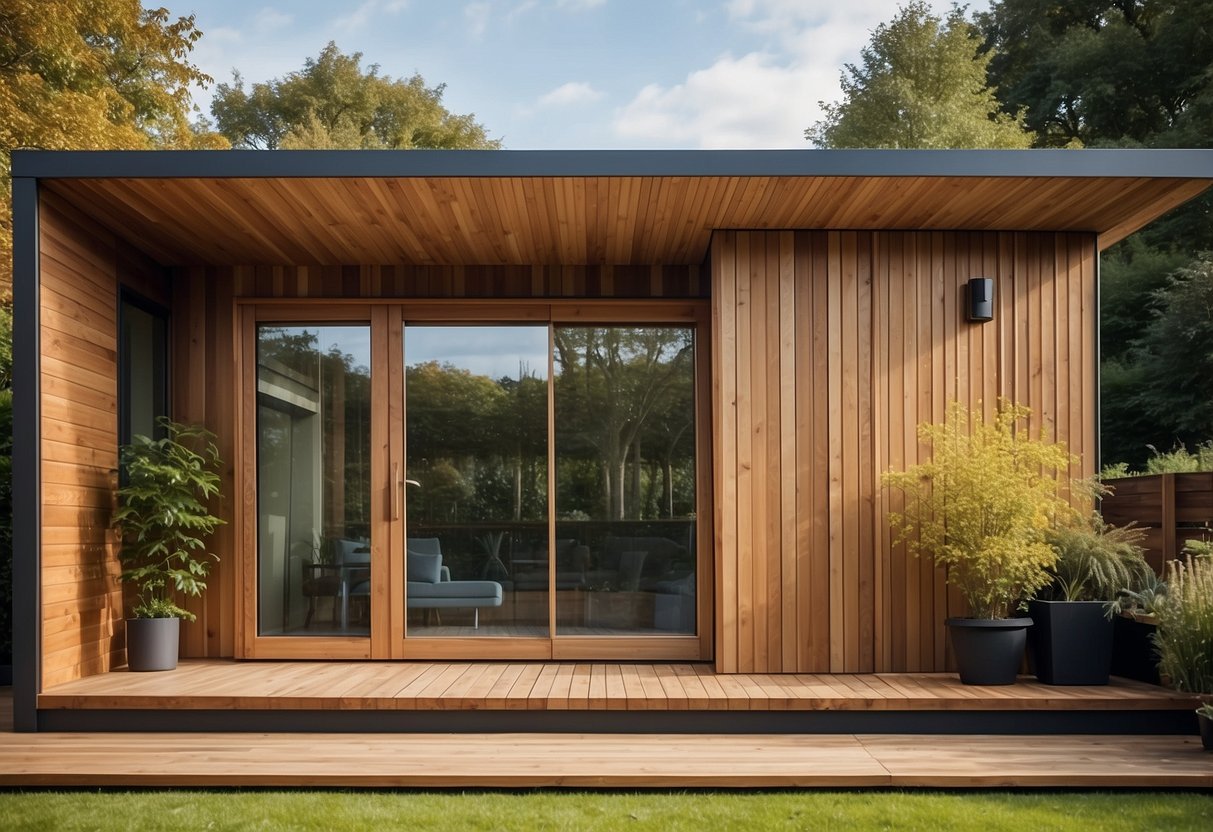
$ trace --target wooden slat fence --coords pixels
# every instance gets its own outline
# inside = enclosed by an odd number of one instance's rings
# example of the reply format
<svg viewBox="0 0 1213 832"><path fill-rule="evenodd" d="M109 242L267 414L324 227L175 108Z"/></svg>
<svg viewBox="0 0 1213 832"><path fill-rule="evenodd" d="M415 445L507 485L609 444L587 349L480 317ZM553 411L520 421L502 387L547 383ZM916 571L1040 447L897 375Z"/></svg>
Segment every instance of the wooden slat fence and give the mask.
<svg viewBox="0 0 1213 832"><path fill-rule="evenodd" d="M1178 557L1186 540L1213 537L1213 472L1193 472L1148 475L1106 481L1114 492L1102 499L1101 510L1105 521L1115 525L1124 525L1131 522L1146 528L1146 558L1157 571L1161 572L1165 561Z"/></svg>

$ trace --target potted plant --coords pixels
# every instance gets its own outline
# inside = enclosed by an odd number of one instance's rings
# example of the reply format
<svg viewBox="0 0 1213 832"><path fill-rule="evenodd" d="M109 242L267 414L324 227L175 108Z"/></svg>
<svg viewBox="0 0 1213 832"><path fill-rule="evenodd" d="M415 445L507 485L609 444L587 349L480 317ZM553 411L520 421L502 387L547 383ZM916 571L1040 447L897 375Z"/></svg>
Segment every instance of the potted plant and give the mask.
<svg viewBox="0 0 1213 832"><path fill-rule="evenodd" d="M882 479L885 486L900 489L906 496L905 512L891 514L891 523L914 554L926 554L946 570L948 583L958 587L973 617L947 620L961 681L967 684L1013 684L1023 655L1030 618L1015 615L1022 600L1050 582L1057 555L1045 536L1055 517L1070 508L1058 492L1057 474L1074 462L1064 446L1031 436L1024 423L1029 409L1001 400L992 423L958 403L951 404L944 425L920 424L919 438L933 449L931 459L901 472L887 472Z"/></svg>
<svg viewBox="0 0 1213 832"><path fill-rule="evenodd" d="M210 514L205 501L219 495L219 459L213 434L201 427L183 425L161 418L162 438L138 436L119 450L124 481L118 490L119 506L112 520L120 539L121 580L137 587L131 617L126 623L128 668L133 671L172 670L177 664L180 619L194 620L195 615L177 605L177 595L199 597L206 588L204 580L217 556L207 551L207 538L223 521Z"/></svg>
<svg viewBox="0 0 1213 832"><path fill-rule="evenodd" d="M1167 573L1169 592L1156 607L1158 627L1154 637L1159 657L1159 673L1174 689L1202 695L1213 695L1213 557L1197 556L1189 552L1183 561L1176 560L1169 563ZM1209 703L1205 703L1197 711L1201 724L1202 739L1208 750L1213 743L1212 728L1208 722L1210 715Z"/></svg>
<svg viewBox="0 0 1213 832"><path fill-rule="evenodd" d="M1122 588L1139 586L1151 572L1140 543L1145 531L1132 526L1116 527L1105 523L1097 513L1075 513L1047 532L1046 538L1057 554L1057 561L1051 569L1052 580L1029 602L1029 613L1034 623L1029 640L1036 676L1043 683L1055 685L1107 685L1110 676L1113 640L1113 601Z"/></svg>
<svg viewBox="0 0 1213 832"><path fill-rule="evenodd" d="M1154 635L1157 629L1156 609L1168 592L1168 584L1151 569L1144 574L1138 588L1126 587L1120 589L1110 608L1113 614L1113 646L1111 674L1156 685L1160 684L1157 653L1154 643Z"/></svg>
<svg viewBox="0 0 1213 832"><path fill-rule="evenodd" d="M1202 742L1202 747L1207 751L1213 751L1213 703L1206 702L1199 708L1196 711L1198 717Z"/></svg>

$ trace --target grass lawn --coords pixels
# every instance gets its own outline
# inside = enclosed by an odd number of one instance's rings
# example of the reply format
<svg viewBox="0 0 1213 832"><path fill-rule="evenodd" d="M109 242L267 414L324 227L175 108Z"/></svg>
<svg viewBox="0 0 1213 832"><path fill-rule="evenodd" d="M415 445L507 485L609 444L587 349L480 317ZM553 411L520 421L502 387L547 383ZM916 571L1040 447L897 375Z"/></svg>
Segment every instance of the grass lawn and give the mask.
<svg viewBox="0 0 1213 832"><path fill-rule="evenodd" d="M1213 795L1206 793L960 792L550 792L410 792L292 791L22 792L0 792L0 828L7 830L257 830L410 829L475 830L674 830L893 829L904 830L975 829L983 832L1065 830L1168 830L1213 830Z"/></svg>

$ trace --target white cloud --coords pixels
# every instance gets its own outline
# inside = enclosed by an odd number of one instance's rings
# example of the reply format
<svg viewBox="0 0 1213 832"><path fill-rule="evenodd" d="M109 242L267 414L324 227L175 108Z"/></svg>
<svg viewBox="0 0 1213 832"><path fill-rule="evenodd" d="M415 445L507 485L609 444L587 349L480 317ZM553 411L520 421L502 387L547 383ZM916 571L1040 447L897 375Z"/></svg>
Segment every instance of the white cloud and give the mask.
<svg viewBox="0 0 1213 832"><path fill-rule="evenodd" d="M519 3L506 13L505 17L507 25L511 25L520 17L538 7L538 0L523 0L523 2Z"/></svg>
<svg viewBox="0 0 1213 832"><path fill-rule="evenodd" d="M464 7L463 14L468 23L469 33L473 39L480 39L487 29L492 10L488 2L473 2Z"/></svg>
<svg viewBox="0 0 1213 832"><path fill-rule="evenodd" d="M395 15L409 7L410 0L366 0L349 13L333 20L332 25L336 28L348 31L363 29L375 18L385 14Z"/></svg>
<svg viewBox="0 0 1213 832"><path fill-rule="evenodd" d="M197 52L202 50L205 46L212 44L225 45L239 43L243 38L242 32L238 29L230 27L215 27L205 30L205 37L196 44L192 59L196 58Z"/></svg>
<svg viewBox="0 0 1213 832"><path fill-rule="evenodd" d="M347 31L351 31L363 28L370 22L374 12L378 10L379 4L378 0L366 0L349 13L338 17L332 23L333 27Z"/></svg>
<svg viewBox="0 0 1213 832"><path fill-rule="evenodd" d="M583 11L603 5L607 0L557 0L556 5L557 8L568 9L571 11Z"/></svg>
<svg viewBox="0 0 1213 832"><path fill-rule="evenodd" d="M685 82L667 88L653 83L643 88L630 103L615 113L614 132L627 139L655 141L665 146L695 146L707 148L803 147L803 130L807 126L806 113L818 89L828 82L821 73L799 65L781 63L776 56L766 53L750 53L739 58L727 54L707 68L690 73Z"/></svg>
<svg viewBox="0 0 1213 832"><path fill-rule="evenodd" d="M844 62L854 62L876 25L891 18L896 10L885 0L849 0L844 4L787 0L731 0L726 7L732 23L765 40L763 48L737 57L725 53L707 67L690 72L682 82L671 85L649 84L642 88L629 103L615 112L613 131L623 139L660 146L696 146L706 148L807 148L802 132L822 117L818 101L832 101L840 96L838 79ZM937 0L932 4L938 14L945 12L950 6Z"/></svg>
<svg viewBox="0 0 1213 832"><path fill-rule="evenodd" d="M266 7L259 10L254 16L252 24L254 29L259 32L267 32L286 28L293 22L294 18L292 14L281 12L272 7Z"/></svg>
<svg viewBox="0 0 1213 832"><path fill-rule="evenodd" d="M587 103L595 101L603 97L603 93L585 82L568 82L542 95L538 100L538 105L542 107L561 107Z"/></svg>

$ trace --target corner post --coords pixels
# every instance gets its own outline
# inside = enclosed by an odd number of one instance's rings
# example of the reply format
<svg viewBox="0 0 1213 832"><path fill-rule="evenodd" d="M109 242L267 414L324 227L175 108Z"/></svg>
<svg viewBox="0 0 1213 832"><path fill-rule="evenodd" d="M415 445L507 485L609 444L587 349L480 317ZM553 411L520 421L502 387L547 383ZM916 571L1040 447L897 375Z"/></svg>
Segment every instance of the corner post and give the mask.
<svg viewBox="0 0 1213 832"><path fill-rule="evenodd" d="M13 406L13 480L21 486L13 488L13 640L13 729L22 732L37 731L37 696L41 688L40 619L41 490L39 460L40 436L40 314L39 203L37 178L13 177L12 184L13 242Z"/></svg>

